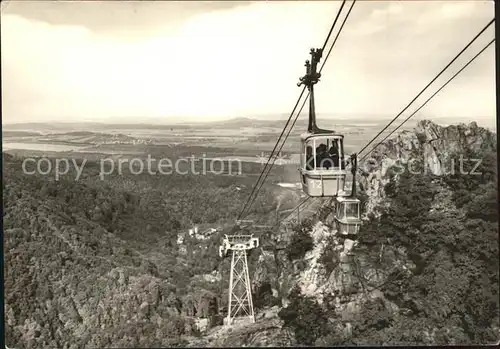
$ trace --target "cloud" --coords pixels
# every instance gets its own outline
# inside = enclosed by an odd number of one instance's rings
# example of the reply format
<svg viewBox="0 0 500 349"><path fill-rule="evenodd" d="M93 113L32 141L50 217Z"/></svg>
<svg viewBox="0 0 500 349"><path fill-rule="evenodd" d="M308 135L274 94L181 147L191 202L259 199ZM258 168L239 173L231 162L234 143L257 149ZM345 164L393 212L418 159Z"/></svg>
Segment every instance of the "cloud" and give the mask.
<svg viewBox="0 0 500 349"><path fill-rule="evenodd" d="M78 26L56 26L8 14L2 17L3 46L5 54L4 70L11 72L6 80L9 92L8 102L14 100L31 105L23 108L24 113L42 118L93 117L144 115L160 117L165 116L218 115L229 116L233 113L244 113L259 105L262 91L270 93L282 86L282 80L293 88L297 76L287 75L278 62L295 56L296 66L300 64L309 45L316 40L314 33L317 28L313 23L284 26L288 19L278 14L280 5L269 11L266 4L260 4L196 16L175 32L157 32L146 40L128 42L97 34ZM305 13L312 17L318 13L318 6L307 5L288 13L292 20ZM7 118L17 117L12 114L18 106L7 104ZM31 89L41 93L28 94ZM294 40L282 40L291 36ZM34 96L43 97L33 101Z"/></svg>
<svg viewBox="0 0 500 349"><path fill-rule="evenodd" d="M288 113L301 90L296 86L299 77L305 73L303 65L310 47L321 46L341 2L259 2L192 16L177 27L155 26L147 37L128 39L77 25L55 25L11 14L2 14L2 84L4 120L10 122L28 120L126 120L136 120L140 117L173 118L218 118L251 115L268 115ZM478 5L442 4L436 7L432 2L388 3L360 1L355 7L333 51L317 89L318 111L325 113L368 113L375 109L377 114L392 113L431 78L474 34L482 24L487 11ZM474 91L495 91L488 79L493 62L485 59L473 69L482 72L482 78L473 80ZM483 101L477 106L461 107L468 112L491 114L494 98L489 104ZM427 22L427 34L421 34L422 20ZM458 28L465 34L459 39L452 32ZM435 107L441 114L450 108ZM453 98L464 91L455 91ZM435 33L435 28L445 28Z"/></svg>

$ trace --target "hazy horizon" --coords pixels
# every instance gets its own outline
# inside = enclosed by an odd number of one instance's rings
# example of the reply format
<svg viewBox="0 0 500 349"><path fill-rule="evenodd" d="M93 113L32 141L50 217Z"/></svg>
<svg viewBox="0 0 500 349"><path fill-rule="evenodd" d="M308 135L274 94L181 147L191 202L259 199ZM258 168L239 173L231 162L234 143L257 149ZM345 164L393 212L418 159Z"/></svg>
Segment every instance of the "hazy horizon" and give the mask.
<svg viewBox="0 0 500 349"><path fill-rule="evenodd" d="M220 121L243 117L262 120L287 118L300 92L296 84L305 71L304 64L310 47L321 47L341 1L281 2L63 2L24 1L20 2L2 2L2 124L49 122L152 123L166 124ZM320 119L355 118L385 119L394 117L495 15L492 1L357 1L326 65L316 91L317 109ZM494 124L496 120L495 54L493 45L414 117L476 121L485 124ZM408 111L407 115L415 109L495 35L492 25L451 68ZM348 1L340 19L344 18L352 1Z"/></svg>
<svg viewBox="0 0 500 349"><path fill-rule="evenodd" d="M34 125L99 125L112 127L113 126L127 125L148 126L204 125L217 124L228 122L240 122L244 123L246 120L264 123L283 122L287 120L288 116L265 119L260 117L236 117L218 120L209 120L187 121L179 120L175 122L171 120L147 120L136 119L135 121L121 121L117 120L109 121L54 121L50 122L42 121L32 121L3 123L3 127L16 126L18 127ZM496 133L496 119L477 119L462 117L463 118L435 117L430 117L426 118L413 118L405 123L406 127L416 123L421 120L429 120L439 125L468 124L475 122L481 127L488 128ZM359 126L367 124L373 125L388 122L394 118L394 116L378 116L380 117L370 119L361 117L356 118L344 117L320 117L317 119L319 123L326 123L325 128L336 122L349 125L360 123ZM395 120L391 127L395 127L401 123L405 118ZM307 122L306 116L299 119L302 123ZM277 124L276 127L283 127L283 124Z"/></svg>

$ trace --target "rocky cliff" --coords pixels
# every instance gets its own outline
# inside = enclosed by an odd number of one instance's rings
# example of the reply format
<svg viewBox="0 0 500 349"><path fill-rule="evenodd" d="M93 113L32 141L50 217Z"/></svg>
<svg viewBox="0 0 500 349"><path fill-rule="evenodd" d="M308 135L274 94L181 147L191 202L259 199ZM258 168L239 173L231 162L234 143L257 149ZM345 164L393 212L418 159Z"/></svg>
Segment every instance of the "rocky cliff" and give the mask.
<svg viewBox="0 0 500 349"><path fill-rule="evenodd" d="M403 316L416 308L422 309L426 307L409 298L405 301L391 298L385 286L396 280L412 277L422 272L419 261L427 255L416 257L410 246L393 243L392 238L382 239L379 235L377 244L348 239L339 235L332 225L333 215L328 213L322 217L312 217L313 226L310 232L314 245L302 259L290 262L282 250L264 251L253 278L254 289L268 283L285 308L288 304L287 294L295 285L299 286L303 295L314 297L325 308L334 309L330 316L337 324L337 334L349 338L354 322L358 321L368 303L380 305L390 316ZM448 217L456 221L467 220L466 214L456 207L452 190L440 180L463 166L471 173L476 165L485 159L473 158L474 154L496 151L496 134L478 126L474 122L468 125L461 124L444 127L428 121L421 121L413 131L404 131L380 145L360 166L359 187L368 197L364 211L365 224L369 224L368 215L372 220L381 214L382 208L388 206L385 188L392 181L396 183L404 170L430 176L428 186L438 188L429 208L429 219L439 220ZM431 328L421 331L423 337L415 343L435 343ZM282 239L289 243L293 232L282 232ZM364 240L374 240L368 236Z"/></svg>
<svg viewBox="0 0 500 349"><path fill-rule="evenodd" d="M460 162L468 163L474 166L481 159L470 159L467 154L478 151L496 149L497 145L497 134L478 126L476 122L446 126L440 126L428 120L423 120L418 122L413 131L403 131L381 144L370 154L361 154L359 162L360 176L359 181L361 188L369 197L367 204L367 212L373 212L376 206L380 204L385 196L384 187L388 182L391 176L402 170L404 165L409 165L411 171L419 171L439 176L451 173ZM415 164L425 164L421 170L417 170ZM389 168L392 168L392 172L388 173Z"/></svg>

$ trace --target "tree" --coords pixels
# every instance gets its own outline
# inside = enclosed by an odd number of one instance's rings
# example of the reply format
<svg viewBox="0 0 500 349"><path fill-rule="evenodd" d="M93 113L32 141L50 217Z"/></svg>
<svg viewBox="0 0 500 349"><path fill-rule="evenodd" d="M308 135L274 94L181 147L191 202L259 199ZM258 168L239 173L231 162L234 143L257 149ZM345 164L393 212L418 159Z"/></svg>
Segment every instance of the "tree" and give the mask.
<svg viewBox="0 0 500 349"><path fill-rule="evenodd" d="M294 330L296 339L299 344L310 345L314 345L317 339L324 334L327 326L327 319L321 306L311 297L301 295L300 290L296 287L291 292L289 296L290 304L279 312L278 315L284 322L284 326L290 327Z"/></svg>
<svg viewBox="0 0 500 349"><path fill-rule="evenodd" d="M297 225L294 229L294 233L292 236L291 241L287 249L287 254L290 261L300 259L304 257L306 253L312 249L314 245L313 240L310 234L311 226L311 222L307 220L301 224Z"/></svg>
<svg viewBox="0 0 500 349"><path fill-rule="evenodd" d="M278 300L273 296L272 289L270 282L264 282L257 287L255 291L254 300L254 307L257 309L263 308L267 306L272 306L278 304Z"/></svg>

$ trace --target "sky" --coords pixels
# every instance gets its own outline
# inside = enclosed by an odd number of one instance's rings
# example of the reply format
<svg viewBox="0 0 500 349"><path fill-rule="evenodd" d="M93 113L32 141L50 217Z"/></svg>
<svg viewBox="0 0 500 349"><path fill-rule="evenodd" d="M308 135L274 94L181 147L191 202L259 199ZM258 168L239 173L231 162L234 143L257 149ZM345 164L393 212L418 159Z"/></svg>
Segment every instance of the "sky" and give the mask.
<svg viewBox="0 0 500 349"><path fill-rule="evenodd" d="M48 2L50 1L2 1L1 25L2 73L2 123L64 121L140 122L209 121L239 117L273 118L290 112L301 90L296 84L305 73L304 63L311 47L321 47L342 1L177 2L165 1ZM320 117L334 118L363 117L374 119L395 116L494 16L494 1L365 1L356 3L323 70L321 80L316 86L316 107ZM419 113L419 117L476 120L480 123L494 123L496 118L495 67L495 43L486 51ZM493 24L434 87L418 101L423 101L495 36ZM339 20L344 18L352 1L348 1Z"/></svg>

